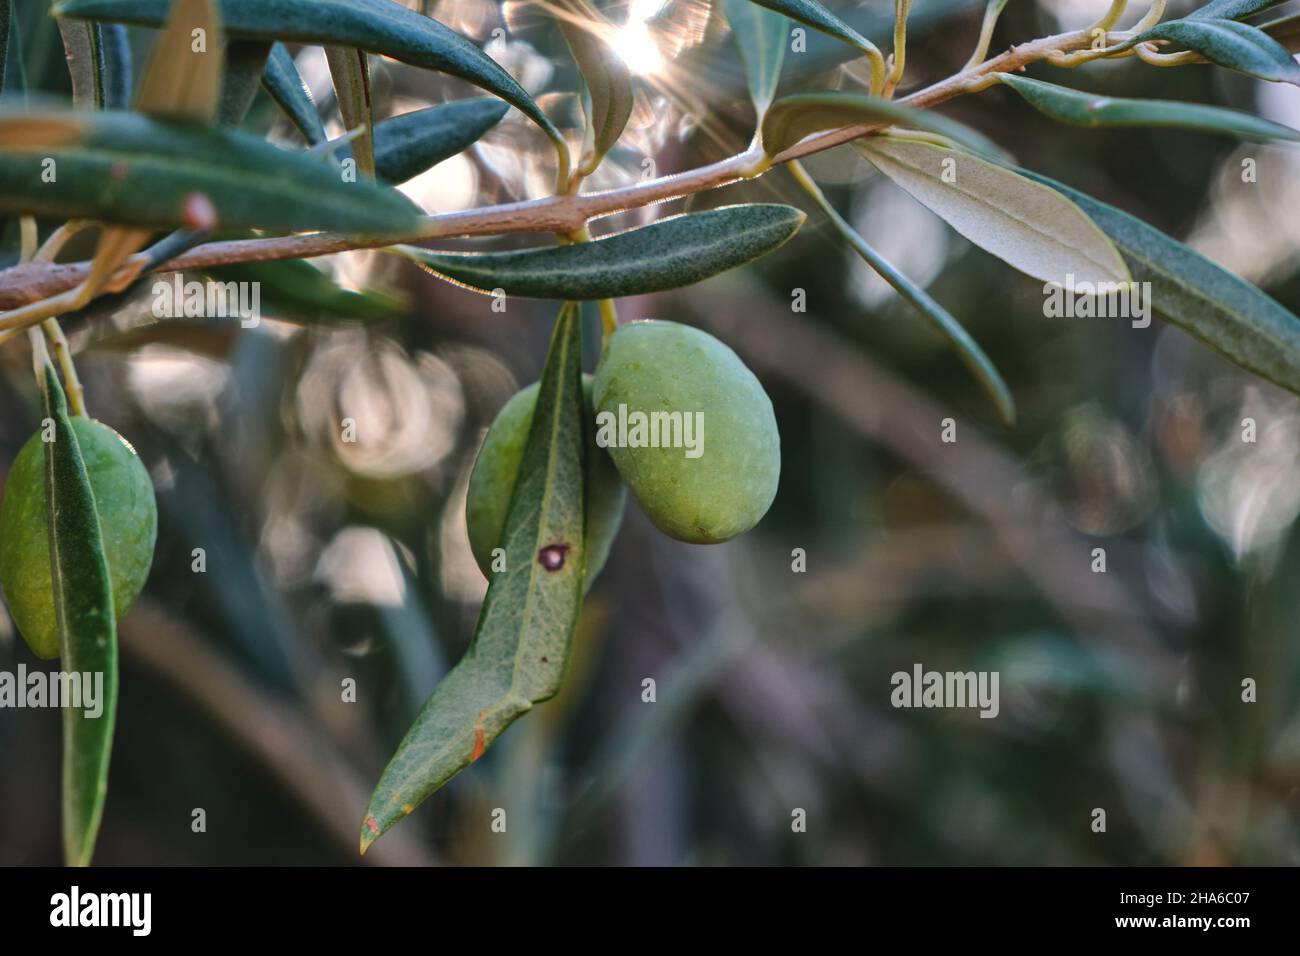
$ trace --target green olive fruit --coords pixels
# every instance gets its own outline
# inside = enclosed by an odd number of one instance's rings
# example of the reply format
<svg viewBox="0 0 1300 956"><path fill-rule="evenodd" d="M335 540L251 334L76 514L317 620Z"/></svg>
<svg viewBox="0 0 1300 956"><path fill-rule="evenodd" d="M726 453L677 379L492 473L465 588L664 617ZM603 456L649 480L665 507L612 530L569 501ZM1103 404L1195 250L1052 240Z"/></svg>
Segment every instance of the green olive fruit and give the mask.
<svg viewBox="0 0 1300 956"><path fill-rule="evenodd" d="M157 511L152 483L134 448L115 430L97 421L78 416L70 420L87 471L100 522L116 614L120 618L143 589L152 562L157 530ZM49 660L60 656L59 635L54 601L47 527L44 445L39 432L22 447L9 472L0 506L0 580L13 620L35 655Z"/></svg>
<svg viewBox="0 0 1300 956"><path fill-rule="evenodd" d="M607 340L595 377L593 395L597 418L597 440L608 452L628 488L658 529L679 540L704 544L723 542L752 528L766 513L776 494L780 470L780 439L771 402L758 380L729 347L701 330L671 322L639 321L623 325Z"/></svg>
<svg viewBox="0 0 1300 956"><path fill-rule="evenodd" d="M470 476L466 507L467 526L472 550L479 567L487 577L491 577L492 551L499 546L513 489L517 479L534 413L540 383L535 383L516 394L506 403L489 429ZM607 454L593 444L589 446L587 469L588 509L585 542L588 588L603 567L624 514L626 492ZM584 375L583 385L585 414L591 421L592 378Z"/></svg>

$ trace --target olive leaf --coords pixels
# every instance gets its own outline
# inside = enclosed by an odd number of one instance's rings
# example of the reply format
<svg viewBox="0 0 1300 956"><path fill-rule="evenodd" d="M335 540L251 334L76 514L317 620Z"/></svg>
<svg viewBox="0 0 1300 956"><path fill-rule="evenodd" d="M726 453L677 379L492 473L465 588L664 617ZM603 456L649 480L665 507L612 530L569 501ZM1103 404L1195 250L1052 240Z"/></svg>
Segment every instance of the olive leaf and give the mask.
<svg viewBox="0 0 1300 956"><path fill-rule="evenodd" d="M583 413L580 307L569 302L559 311L517 480L511 497L501 541L505 564L489 584L469 651L433 692L387 766L371 798L360 832L361 852L468 764L473 763L514 720L557 693L563 678L580 606L584 576L586 419Z"/></svg>
<svg viewBox="0 0 1300 956"><path fill-rule="evenodd" d="M1234 20L1246 18L1286 2L1288 0L1210 0L1212 1L1186 15L1185 19L1201 19L1208 18Z"/></svg>
<svg viewBox="0 0 1300 956"><path fill-rule="evenodd" d="M288 231L333 230L357 233L397 233L413 229L419 213L396 191L364 181L345 183L334 166L318 158L279 148L240 130L149 117L141 114L103 111L91 114L0 114L0 211L166 227L185 224L185 202L197 192L211 200L223 228L263 228ZM58 173L55 182L42 181L45 160L53 160Z"/></svg>
<svg viewBox="0 0 1300 956"><path fill-rule="evenodd" d="M1008 386L989 357L961 324L922 288L900 272L876 250L842 217L799 163L795 161L789 165L790 172L828 218L834 227L864 261L898 292L900 296L934 324L938 331L952 343L967 366L984 387L993 400L1001 418L1008 425L1015 424L1016 408Z"/></svg>
<svg viewBox="0 0 1300 956"><path fill-rule="evenodd" d="M310 145L316 145L325 141L327 137L314 101L294 62L293 58L283 44L276 42L272 47L262 79L263 87L298 131Z"/></svg>
<svg viewBox="0 0 1300 956"><path fill-rule="evenodd" d="M1014 90L1039 111L1058 121L1087 127L1112 127L1135 126L1173 127L1228 134L1256 140L1279 140L1300 141L1300 131L1244 112L1201 104L1152 100L1117 98L1091 94L1012 74L999 74L1000 81Z"/></svg>
<svg viewBox="0 0 1300 956"><path fill-rule="evenodd" d="M1074 283L1127 283L1130 278L1127 266L1106 234L1075 205L1056 191L1028 180L1019 173L969 154L920 141L875 135L854 143L864 157L902 188L934 212L967 239L1028 275L1064 286L1072 275Z"/></svg>
<svg viewBox="0 0 1300 956"><path fill-rule="evenodd" d="M775 96L789 37L789 22L785 16L763 8L747 0L724 0L724 9L745 68L748 86L757 116L761 119Z"/></svg>
<svg viewBox="0 0 1300 956"><path fill-rule="evenodd" d="M380 180L394 184L404 182L469 147L504 117L509 105L497 98L479 97L454 101L407 113L381 121L375 128L375 173Z"/></svg>
<svg viewBox="0 0 1300 956"><path fill-rule="evenodd" d="M354 48L328 46L325 50L343 123L347 129L360 131L353 140L352 155L360 172L370 178L374 178L374 125L371 98L369 67L365 51Z"/></svg>
<svg viewBox="0 0 1300 956"><path fill-rule="evenodd" d="M231 39L225 46L223 79L217 116L222 124L236 126L243 120L254 101L268 62L272 44L262 41Z"/></svg>
<svg viewBox="0 0 1300 956"><path fill-rule="evenodd" d="M508 295L536 298L590 300L643 294L690 285L769 253L794 236L804 219L804 213L792 207L778 204L748 204L676 216L588 242L543 248L490 253L441 253L404 245L391 248L437 275L486 294L500 288Z"/></svg>
<svg viewBox="0 0 1300 956"><path fill-rule="evenodd" d="M1057 191L1077 205L1115 242L1128 264L1135 282L1150 283L1152 307L1168 320L1220 352L1241 367L1295 393L1300 394L1300 319L1255 287L1157 229L1123 211L1038 174L1022 170L1024 176Z"/></svg>
<svg viewBox="0 0 1300 956"><path fill-rule="evenodd" d="M749 0L749 1L802 23L818 31L849 44L864 53L875 48L873 44L850 27L816 0Z"/></svg>
<svg viewBox="0 0 1300 956"><path fill-rule="evenodd" d="M558 0L560 29L583 77L587 89L589 151L579 172L588 175L596 169L605 155L618 141L631 115L634 103L631 74L623 60L603 38L613 28L605 17L584 0Z"/></svg>
<svg viewBox="0 0 1300 956"><path fill-rule="evenodd" d="M1199 53L1211 62L1260 79L1300 85L1300 66L1283 46L1258 28L1231 20L1206 18L1177 20L1161 23L1113 49L1116 53L1142 42L1160 39L1168 40Z"/></svg>
<svg viewBox="0 0 1300 956"><path fill-rule="evenodd" d="M44 444L46 510L54 604L59 628L61 666L64 671L83 675L103 675L102 713L90 718L80 706L63 707L62 817L65 861L70 865L87 866L92 857L107 790L107 777L115 722L118 684L116 622L110 579L98 514L87 470L68 414L65 396L53 366L47 361L42 368L44 415L53 430L53 440Z"/></svg>
<svg viewBox="0 0 1300 956"><path fill-rule="evenodd" d="M1001 149L981 135L962 124L926 110L913 109L878 97L856 93L831 91L784 96L771 105L762 123L762 145L768 156L775 156L812 134L824 130L869 123L902 124L942 136L981 154L993 157L1006 156Z"/></svg>
<svg viewBox="0 0 1300 956"><path fill-rule="evenodd" d="M261 40L284 40L321 45L354 47L414 65L459 77L505 99L537 124L555 143L563 143L562 135L512 76L474 44L441 23L391 0L221 0L220 20L228 35ZM166 19L169 0L62 0L52 11L57 16L97 20L112 20L157 27Z"/></svg>

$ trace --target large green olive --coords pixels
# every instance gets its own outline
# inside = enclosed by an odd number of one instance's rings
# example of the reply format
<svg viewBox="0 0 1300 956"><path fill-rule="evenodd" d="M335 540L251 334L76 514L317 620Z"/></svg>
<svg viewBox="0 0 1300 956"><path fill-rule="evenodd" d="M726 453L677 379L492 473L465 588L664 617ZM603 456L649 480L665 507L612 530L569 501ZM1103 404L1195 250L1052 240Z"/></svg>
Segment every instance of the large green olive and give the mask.
<svg viewBox="0 0 1300 956"><path fill-rule="evenodd" d="M752 528L765 514L776 494L780 469L780 441L771 401L755 377L730 348L703 331L671 322L641 321L621 326L607 341L596 373L593 395L597 416L597 442L605 447L624 481L654 524L663 532L682 541L705 544L723 542ZM660 447L647 446L657 440Z"/></svg>
<svg viewBox="0 0 1300 956"><path fill-rule="evenodd" d="M506 403L489 429L470 476L466 507L467 526L472 550L479 567L487 577L491 577L492 551L499 546L511 495L517 478L536 405L539 383L535 383L516 394ZM588 587L604 566L624 513L626 492L613 465L604 451L592 445L589 449L587 469L588 509L585 542ZM591 418L592 379L584 375L583 387L586 415Z"/></svg>
<svg viewBox="0 0 1300 956"><path fill-rule="evenodd" d="M99 516L116 614L121 617L141 592L151 567L157 531L157 511L152 483L134 448L112 428L82 416L70 419L86 468ZM59 635L53 595L47 523L43 442L39 433L23 445L6 478L4 499L0 503L0 579L12 618L32 650L39 657L50 659L59 657Z"/></svg>

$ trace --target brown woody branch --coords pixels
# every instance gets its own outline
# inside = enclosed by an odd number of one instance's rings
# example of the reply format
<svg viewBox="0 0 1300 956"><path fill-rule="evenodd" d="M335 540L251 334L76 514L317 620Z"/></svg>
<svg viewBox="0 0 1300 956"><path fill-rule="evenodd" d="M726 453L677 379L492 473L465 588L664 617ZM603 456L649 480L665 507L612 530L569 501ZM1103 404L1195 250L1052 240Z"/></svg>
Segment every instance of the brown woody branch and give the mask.
<svg viewBox="0 0 1300 956"><path fill-rule="evenodd" d="M594 219L712 189L761 175L769 166L760 147L754 147L715 163L684 172L597 193L549 197L426 217L419 232L412 235L363 236L326 233L214 242L200 246L156 267L152 272L168 272L248 262L315 257L350 250L448 238L527 232L572 233ZM897 101L912 108L928 108L966 92L972 83L995 72L1017 71L1050 55L1088 47L1092 39L1082 30L1037 39L1011 48L999 55ZM0 312L16 308L72 289L89 274L89 262L63 264L27 263L0 272ZM866 124L816 133L775 157L769 165L777 165L836 147L880 128L882 124Z"/></svg>

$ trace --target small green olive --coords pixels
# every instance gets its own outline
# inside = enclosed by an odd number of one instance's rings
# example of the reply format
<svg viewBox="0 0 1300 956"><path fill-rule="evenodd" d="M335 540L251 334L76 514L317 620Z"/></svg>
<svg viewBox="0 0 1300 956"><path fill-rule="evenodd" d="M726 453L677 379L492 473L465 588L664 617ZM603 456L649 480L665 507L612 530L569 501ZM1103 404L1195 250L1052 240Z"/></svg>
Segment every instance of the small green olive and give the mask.
<svg viewBox="0 0 1300 956"><path fill-rule="evenodd" d="M726 345L701 330L671 322L639 320L620 327L607 341L595 377L593 395L597 418L597 441L605 447L626 484L657 528L674 538L693 543L720 543L750 529L763 517L775 497L780 473L780 442L772 404L756 377Z"/></svg>
<svg viewBox="0 0 1300 956"><path fill-rule="evenodd" d="M157 511L152 483L134 448L112 428L86 417L70 419L85 464L98 512L117 617L122 616L142 590L151 567L157 531ZM43 443L39 432L22 447L9 472L0 506L0 580L13 620L36 656L51 659L59 657L59 635L54 602L48 539Z"/></svg>
<svg viewBox="0 0 1300 956"><path fill-rule="evenodd" d="M470 476L466 507L467 526L472 550L480 569L490 578L492 573L492 551L499 545L513 488L517 479L534 413L540 383L535 383L516 394L506 403L489 429ZM588 509L585 543L588 587L603 567L623 516L627 494L607 453L591 444L589 448L587 469ZM591 419L591 376L584 376L583 386L586 415Z"/></svg>

